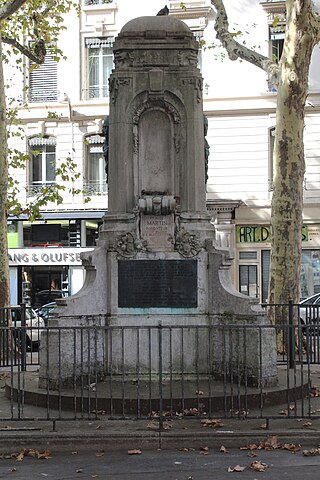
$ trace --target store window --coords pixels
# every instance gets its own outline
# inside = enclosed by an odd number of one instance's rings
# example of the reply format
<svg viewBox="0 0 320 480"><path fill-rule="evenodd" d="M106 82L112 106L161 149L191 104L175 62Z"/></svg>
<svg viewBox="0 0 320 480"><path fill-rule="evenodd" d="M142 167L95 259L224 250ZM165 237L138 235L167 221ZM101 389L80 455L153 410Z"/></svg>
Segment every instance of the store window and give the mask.
<svg viewBox="0 0 320 480"><path fill-rule="evenodd" d="M239 265L239 278L240 292L253 298L258 298L258 272L257 265Z"/></svg>
<svg viewBox="0 0 320 480"><path fill-rule="evenodd" d="M54 56L54 54L49 48L46 54L44 63L38 66L34 62L30 61L29 68L29 81L28 100L31 102L42 102L57 101L58 95L57 63Z"/></svg>
<svg viewBox="0 0 320 480"><path fill-rule="evenodd" d="M46 136L40 137L36 136L28 139L29 153L31 157L31 160L29 168L29 184L28 194L32 196L37 194L41 187L47 184L51 184L55 181L56 159L56 138L52 136Z"/></svg>
<svg viewBox="0 0 320 480"><path fill-rule="evenodd" d="M107 193L107 185L106 180L107 178L105 160L103 152L103 145L106 138L98 134L93 135L89 135L85 137L86 164L84 188L86 195L99 195Z"/></svg>
<svg viewBox="0 0 320 480"><path fill-rule="evenodd" d="M86 78L87 88L84 93L85 99L101 98L105 98L109 96L108 80L113 68L113 49L112 49L114 38L112 37L105 38L85 38L85 44L87 56L87 80Z"/></svg>
<svg viewBox="0 0 320 480"><path fill-rule="evenodd" d="M304 249L302 250L300 283L301 289L300 294L301 298L306 298L316 293L320 293L320 250L314 250ZM264 250L261 252L262 274L262 301L266 302L268 298L269 275L270 271L270 250Z"/></svg>

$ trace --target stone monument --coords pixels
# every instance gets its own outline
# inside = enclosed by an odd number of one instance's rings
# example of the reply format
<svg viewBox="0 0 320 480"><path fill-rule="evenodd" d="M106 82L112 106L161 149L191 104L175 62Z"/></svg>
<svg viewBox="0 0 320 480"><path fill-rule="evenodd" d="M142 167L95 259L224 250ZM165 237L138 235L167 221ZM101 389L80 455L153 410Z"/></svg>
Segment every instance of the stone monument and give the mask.
<svg viewBox="0 0 320 480"><path fill-rule="evenodd" d="M86 279L83 288L74 296L60 301L58 310L59 318L52 320L51 326L95 326L95 353L92 364L81 365L80 355L74 354L77 349L72 332L67 329L60 340L60 348L63 352L63 365L57 365L58 333L50 332L47 341L42 342L42 356L40 372L40 384L54 387L59 377L66 384L85 373L84 369L95 369L102 376L109 373L116 374L120 371L120 363L128 372L135 367L136 358L129 344L136 342L136 338L126 338L125 356L121 358L121 338L113 338L112 366L106 364L108 345L100 326L156 326L160 323L165 326L216 325L238 323L250 325L267 325L267 320L257 305L234 289L229 279L230 255L215 246L215 231L206 208L206 164L208 147L205 143L205 133L202 103L202 79L197 64L198 45L191 31L182 21L170 16L139 17L127 23L122 29L114 44L114 69L110 79L110 97L108 167L109 188L108 213L104 216L97 246L94 251L83 255L83 262L86 267ZM265 330L259 340L265 354L262 365L260 360L258 332L254 329L247 339L247 359L240 359L239 371L244 368L252 384L257 383L259 377L264 386L275 384L277 378L275 340L270 331ZM220 350L221 334L218 330L213 335L212 371L217 377L223 370L225 360ZM194 373L195 355L190 332L190 347L184 361L183 369L190 374ZM142 351L140 361L141 371L150 367ZM180 355L173 349L173 364L179 364L174 355ZM152 369L156 372L158 363L152 360ZM151 339L155 353L157 348L156 339Z"/></svg>

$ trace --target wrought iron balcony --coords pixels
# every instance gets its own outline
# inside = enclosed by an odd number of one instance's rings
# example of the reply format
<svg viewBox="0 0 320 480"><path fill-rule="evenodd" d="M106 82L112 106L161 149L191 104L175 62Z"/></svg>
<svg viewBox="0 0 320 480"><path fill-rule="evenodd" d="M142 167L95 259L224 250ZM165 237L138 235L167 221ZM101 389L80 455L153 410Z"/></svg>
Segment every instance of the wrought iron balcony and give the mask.
<svg viewBox="0 0 320 480"><path fill-rule="evenodd" d="M107 195L108 191L108 188L106 183L102 181L98 181L94 182L88 182L83 184L83 191L84 195L91 196L103 195Z"/></svg>

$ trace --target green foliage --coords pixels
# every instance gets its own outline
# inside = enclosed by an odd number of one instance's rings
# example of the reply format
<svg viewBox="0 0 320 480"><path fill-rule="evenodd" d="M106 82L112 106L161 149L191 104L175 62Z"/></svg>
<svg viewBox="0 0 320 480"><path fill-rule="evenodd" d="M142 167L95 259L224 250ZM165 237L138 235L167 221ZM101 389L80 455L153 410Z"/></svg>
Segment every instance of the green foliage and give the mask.
<svg viewBox="0 0 320 480"><path fill-rule="evenodd" d="M49 49L56 61L65 58L62 51L57 45L59 34L66 28L64 24L64 15L74 8L79 14L79 2L71 0L27 0L20 8L0 24L2 41L5 46L1 62L13 64L18 70L23 71L25 67L24 54L33 61L28 66L33 69L44 61L45 52ZM28 169L28 165L31 159L30 155L15 148L8 148L8 160L9 170L13 175L8 175L8 188L7 213L14 215L27 214L31 221L41 217L41 208L50 203L61 204L66 191L73 195L83 194L81 190L74 188L74 183L81 175L76 169L76 165L70 154L67 158L58 160L57 163L55 181L41 186L32 192L32 196L27 194L27 203L22 205L19 200L21 196L21 187L15 173L19 171L25 179ZM7 108L6 114L7 138L16 137L26 143L25 131L24 126L19 117L19 107L27 105L24 98L29 87L24 87L21 92L21 98L6 98ZM48 119L60 119L59 115L53 111L48 111ZM8 0L0 0L0 7L4 7L8 4ZM83 201L88 202L88 196Z"/></svg>

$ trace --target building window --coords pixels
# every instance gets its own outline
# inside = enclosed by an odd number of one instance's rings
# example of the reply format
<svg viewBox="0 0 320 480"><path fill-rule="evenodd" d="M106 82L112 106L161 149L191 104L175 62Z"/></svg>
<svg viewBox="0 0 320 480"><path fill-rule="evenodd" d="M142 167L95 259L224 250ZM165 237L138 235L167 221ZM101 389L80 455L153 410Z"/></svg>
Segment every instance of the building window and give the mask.
<svg viewBox="0 0 320 480"><path fill-rule="evenodd" d="M31 159L29 174L30 183L28 195L36 195L42 186L53 183L55 181L56 159L56 139L52 136L47 136L43 137L33 137L28 140Z"/></svg>
<svg viewBox="0 0 320 480"><path fill-rule="evenodd" d="M268 129L268 154L269 158L268 159L268 192L273 191L273 182L274 168L273 155L274 151L275 135L275 127L272 127Z"/></svg>
<svg viewBox="0 0 320 480"><path fill-rule="evenodd" d="M269 28L269 55L272 60L279 62L283 51L284 41L285 37L286 21L286 2L281 0L275 1L270 1L268 0L260 3L267 15ZM270 92L275 92L276 90L275 86L268 82L268 88Z"/></svg>
<svg viewBox="0 0 320 480"><path fill-rule="evenodd" d="M244 294L254 298L258 298L258 282L257 265L239 265L239 277L240 293Z"/></svg>
<svg viewBox="0 0 320 480"><path fill-rule="evenodd" d="M87 195L99 195L108 193L107 192L105 159L103 153L103 146L105 138L98 134L90 135L85 137L86 151L86 173L85 177L84 190Z"/></svg>
<svg viewBox="0 0 320 480"><path fill-rule="evenodd" d="M30 60L29 67L29 85L28 98L30 102L40 102L57 101L58 95L57 66L57 62L52 51L48 50L45 59L44 63L38 66Z"/></svg>
<svg viewBox="0 0 320 480"><path fill-rule="evenodd" d="M109 96L108 80L113 68L113 52L112 47L114 39L112 36L107 38L89 38L85 39L85 43L87 55L87 87L85 94L86 99L97 98L105 98Z"/></svg>

